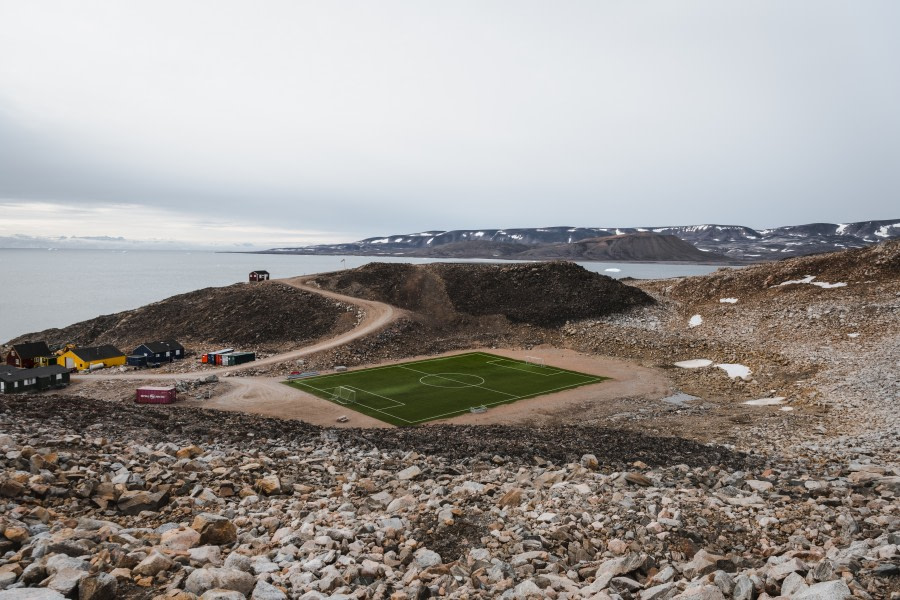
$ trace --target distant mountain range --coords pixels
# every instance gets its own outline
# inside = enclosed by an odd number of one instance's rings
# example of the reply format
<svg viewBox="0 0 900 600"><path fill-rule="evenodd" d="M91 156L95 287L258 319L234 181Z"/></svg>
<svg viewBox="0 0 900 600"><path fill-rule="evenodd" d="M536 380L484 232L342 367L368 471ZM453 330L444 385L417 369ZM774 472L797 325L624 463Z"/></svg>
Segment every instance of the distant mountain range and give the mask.
<svg viewBox="0 0 900 600"><path fill-rule="evenodd" d="M261 246L247 243L231 244L227 245L189 242L176 240L138 240L121 237L101 236L36 236L17 234L19 235L0 236L0 249L41 249L64 250L155 250L176 251L180 250L199 251L245 251L257 249Z"/></svg>
<svg viewBox="0 0 900 600"><path fill-rule="evenodd" d="M841 224L817 223L758 230L740 225L702 225L626 228L590 228L559 226L540 228L434 231L369 238L350 243L269 249L263 252L273 254L306 254L386 256L409 256L443 258L564 259L574 260L621 261L755 262L863 247L889 239L900 238L900 219Z"/></svg>

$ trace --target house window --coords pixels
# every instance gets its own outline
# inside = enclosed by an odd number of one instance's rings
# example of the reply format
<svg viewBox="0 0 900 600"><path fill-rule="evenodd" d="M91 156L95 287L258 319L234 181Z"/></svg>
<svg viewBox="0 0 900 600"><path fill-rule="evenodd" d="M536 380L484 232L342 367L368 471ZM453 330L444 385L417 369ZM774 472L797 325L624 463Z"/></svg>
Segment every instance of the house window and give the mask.
<svg viewBox="0 0 900 600"><path fill-rule="evenodd" d="M168 350L166 353L166 357L170 357L171 354Z"/></svg>

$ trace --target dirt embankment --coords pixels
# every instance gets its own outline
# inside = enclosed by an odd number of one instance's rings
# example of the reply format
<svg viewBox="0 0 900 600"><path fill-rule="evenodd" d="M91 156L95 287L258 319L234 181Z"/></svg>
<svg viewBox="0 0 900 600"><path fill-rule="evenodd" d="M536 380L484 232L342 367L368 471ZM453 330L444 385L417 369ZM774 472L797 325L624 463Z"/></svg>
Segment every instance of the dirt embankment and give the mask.
<svg viewBox="0 0 900 600"><path fill-rule="evenodd" d="M563 340L559 326L565 322L616 314L654 303L652 297L638 289L605 276L590 272L572 263L551 262L508 265L440 264L424 265L374 263L352 270L316 276L310 283L321 288L367 299L385 302L409 310L408 314L377 334L312 357L308 361L309 368L326 368L335 364L354 366L478 347L530 347L542 345L560 345Z"/></svg>
<svg viewBox="0 0 900 600"><path fill-rule="evenodd" d="M61 328L23 335L10 343L18 343L28 340L45 340L52 347L73 343L79 346L111 344L128 353L143 342L176 339L189 349L230 346L269 352L291 349L319 338L336 335L352 328L358 319L357 308L273 281L256 284L239 284L218 288L207 288L175 296L137 309L102 316Z"/></svg>
<svg viewBox="0 0 900 600"><path fill-rule="evenodd" d="M258 443L270 438L292 439L297 443L316 443L325 435L347 443L385 449L415 449L419 452L456 460L503 455L505 464L533 464L536 456L561 463L578 461L584 453L593 453L604 465L620 469L637 460L656 466L682 463L705 466L724 463L735 468L746 466L751 459L742 453L678 438L655 436L595 427L549 426L544 427L445 425L400 429L371 428L365 429L345 429L323 428L300 421L268 418L256 415L174 406L155 406L103 402L87 403L66 395L32 397L26 402L0 396L0 418L26 418L62 424L74 430L92 430L102 426L104 434L145 441L188 437L199 443L243 443L255 437Z"/></svg>

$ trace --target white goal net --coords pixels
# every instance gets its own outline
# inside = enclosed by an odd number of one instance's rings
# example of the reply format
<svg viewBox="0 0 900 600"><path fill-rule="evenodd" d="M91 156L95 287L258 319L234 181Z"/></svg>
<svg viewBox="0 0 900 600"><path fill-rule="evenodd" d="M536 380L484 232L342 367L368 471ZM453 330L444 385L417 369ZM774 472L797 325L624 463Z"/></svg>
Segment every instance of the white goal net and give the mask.
<svg viewBox="0 0 900 600"><path fill-rule="evenodd" d="M525 359L526 364L534 365L540 367L545 367L545 363L544 358L540 357L532 356L526 356Z"/></svg>
<svg viewBox="0 0 900 600"><path fill-rule="evenodd" d="M341 404L347 404L354 403L356 399L356 391L351 388L343 386L335 388L332 392L332 399Z"/></svg>

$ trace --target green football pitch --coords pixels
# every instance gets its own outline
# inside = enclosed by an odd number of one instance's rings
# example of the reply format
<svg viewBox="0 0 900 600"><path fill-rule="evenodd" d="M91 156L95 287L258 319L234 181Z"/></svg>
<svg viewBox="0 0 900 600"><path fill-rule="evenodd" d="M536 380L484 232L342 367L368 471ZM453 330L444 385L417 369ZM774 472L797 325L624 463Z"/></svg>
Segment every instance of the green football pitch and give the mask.
<svg viewBox="0 0 900 600"><path fill-rule="evenodd" d="M388 423L401 426L409 426L473 411L477 412L494 406L601 382L607 378L561 369L530 360L517 360L480 352L445 357L311 377L287 382L288 385Z"/></svg>

